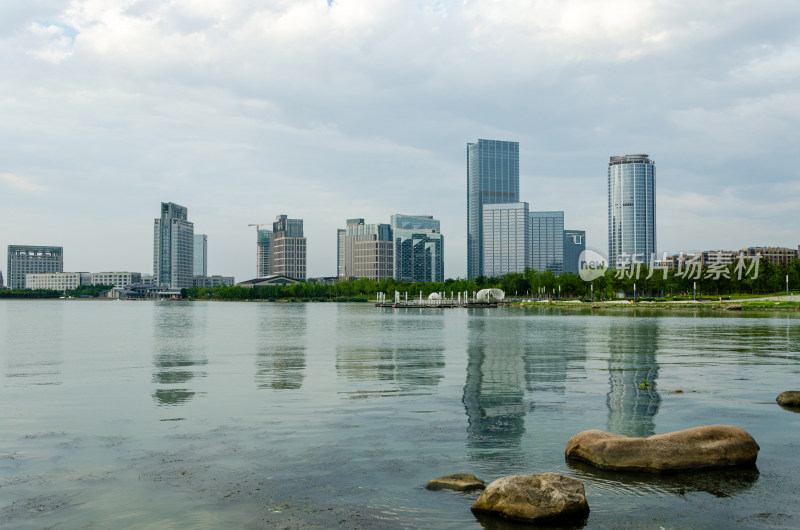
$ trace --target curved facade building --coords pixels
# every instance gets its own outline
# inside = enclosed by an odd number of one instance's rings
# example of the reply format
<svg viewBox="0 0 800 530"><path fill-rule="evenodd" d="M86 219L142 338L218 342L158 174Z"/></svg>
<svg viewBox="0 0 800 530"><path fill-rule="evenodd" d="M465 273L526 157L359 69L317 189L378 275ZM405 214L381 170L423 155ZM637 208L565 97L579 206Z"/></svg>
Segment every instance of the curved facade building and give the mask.
<svg viewBox="0 0 800 530"><path fill-rule="evenodd" d="M645 153L621 156L611 156L608 168L608 202L609 266L614 268L628 260L649 263L650 257L656 252L655 201L655 164Z"/></svg>

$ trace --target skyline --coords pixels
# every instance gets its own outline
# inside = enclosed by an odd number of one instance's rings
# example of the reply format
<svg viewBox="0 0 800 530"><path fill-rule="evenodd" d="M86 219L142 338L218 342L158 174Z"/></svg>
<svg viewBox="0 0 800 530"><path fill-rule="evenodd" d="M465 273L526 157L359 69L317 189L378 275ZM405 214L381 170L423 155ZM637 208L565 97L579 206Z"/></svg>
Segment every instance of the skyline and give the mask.
<svg viewBox="0 0 800 530"><path fill-rule="evenodd" d="M336 274L336 229L348 218L382 219L397 211L437 217L446 240L445 277L466 276L466 249L464 145L481 137L520 142L520 194L535 211L564 210L566 228L585 230L588 246L607 252L607 157L646 151L658 164L658 253L768 245L797 247L796 205L800 199L797 137L800 112L800 40L796 35L800 6L785 1L757 7L730 3L709 3L672 7L657 3L515 3L403 2L300 1L287 5L128 3L107 7L77 0L66 6L47 2L0 6L0 54L8 73L0 83L0 161L0 248L13 244L64 246L65 270L152 272L152 211L161 200L187 206L196 231L209 237L208 273L247 278L255 274L255 233L247 224L268 222L279 212L305 221L310 277Z"/></svg>

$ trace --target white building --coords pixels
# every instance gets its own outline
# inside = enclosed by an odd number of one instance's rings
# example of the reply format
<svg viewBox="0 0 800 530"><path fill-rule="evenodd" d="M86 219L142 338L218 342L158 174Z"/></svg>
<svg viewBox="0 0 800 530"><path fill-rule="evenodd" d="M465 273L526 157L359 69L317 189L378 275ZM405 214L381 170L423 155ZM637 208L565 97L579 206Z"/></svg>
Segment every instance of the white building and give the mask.
<svg viewBox="0 0 800 530"><path fill-rule="evenodd" d="M62 291L76 289L82 285L91 285L91 274L86 272L56 272L54 273L33 273L25 275L25 289L46 289Z"/></svg>
<svg viewBox="0 0 800 530"><path fill-rule="evenodd" d="M100 272L91 274L91 285L112 285L117 288L121 288L127 286L138 283L142 283L142 274L131 272Z"/></svg>
<svg viewBox="0 0 800 530"><path fill-rule="evenodd" d="M498 277L510 273L523 273L526 267L530 267L531 249L529 206L527 202L515 202L517 203L484 204L482 218L483 232L483 272L486 277Z"/></svg>

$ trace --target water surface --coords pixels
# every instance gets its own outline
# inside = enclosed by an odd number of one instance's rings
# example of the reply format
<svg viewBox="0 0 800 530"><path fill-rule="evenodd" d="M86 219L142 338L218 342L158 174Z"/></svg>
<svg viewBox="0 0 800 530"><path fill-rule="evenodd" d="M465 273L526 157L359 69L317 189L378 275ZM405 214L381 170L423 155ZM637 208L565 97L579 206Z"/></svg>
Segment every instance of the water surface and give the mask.
<svg viewBox="0 0 800 530"><path fill-rule="evenodd" d="M476 495L427 491L422 487L431 477L467 471L487 481L509 474L560 472L583 480L591 509L586 528L651 527L678 528L758 527L789 528L800 526L800 415L775 404L779 392L798 388L800 365L800 320L793 314L708 316L697 312L585 312L510 308L430 310L378 309L366 304L167 303L161 302L59 301L0 301L0 527L27 528L201 528L238 527L481 528L469 509ZM564 460L565 442L576 432L596 428L640 437L704 424L734 424L750 432L761 446L756 470L659 476L602 473Z"/></svg>

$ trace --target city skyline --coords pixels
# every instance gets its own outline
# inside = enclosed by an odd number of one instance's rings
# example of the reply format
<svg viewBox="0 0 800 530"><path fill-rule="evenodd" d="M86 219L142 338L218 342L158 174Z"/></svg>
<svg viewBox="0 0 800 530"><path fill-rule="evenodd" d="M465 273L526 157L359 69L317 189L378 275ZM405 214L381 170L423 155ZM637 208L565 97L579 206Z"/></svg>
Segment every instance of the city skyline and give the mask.
<svg viewBox="0 0 800 530"><path fill-rule="evenodd" d="M0 54L7 71L1 88L0 247L16 244L64 246L66 270L151 270L148 218L154 201L171 200L190 207L193 220L212 241L207 269L245 279L254 276L251 223L261 223L282 211L304 219L309 246L308 276L335 275L336 240L330 235L344 217L378 218L386 211L409 211L436 216L449 240L445 263L446 276L466 276L466 224L464 220L464 145L480 137L519 141L520 194L532 211L565 210L569 226L585 229L590 246L607 251L606 161L613 154L647 152L658 162L658 253L766 245L797 246L796 204L800 201L797 136L800 112L796 75L800 65L796 32L800 6L780 2L758 7L738 4L656 5L615 2L515 3L398 2L306 1L278 5L139 3L133 8L76 0L68 5L36 3L0 6Z"/></svg>

